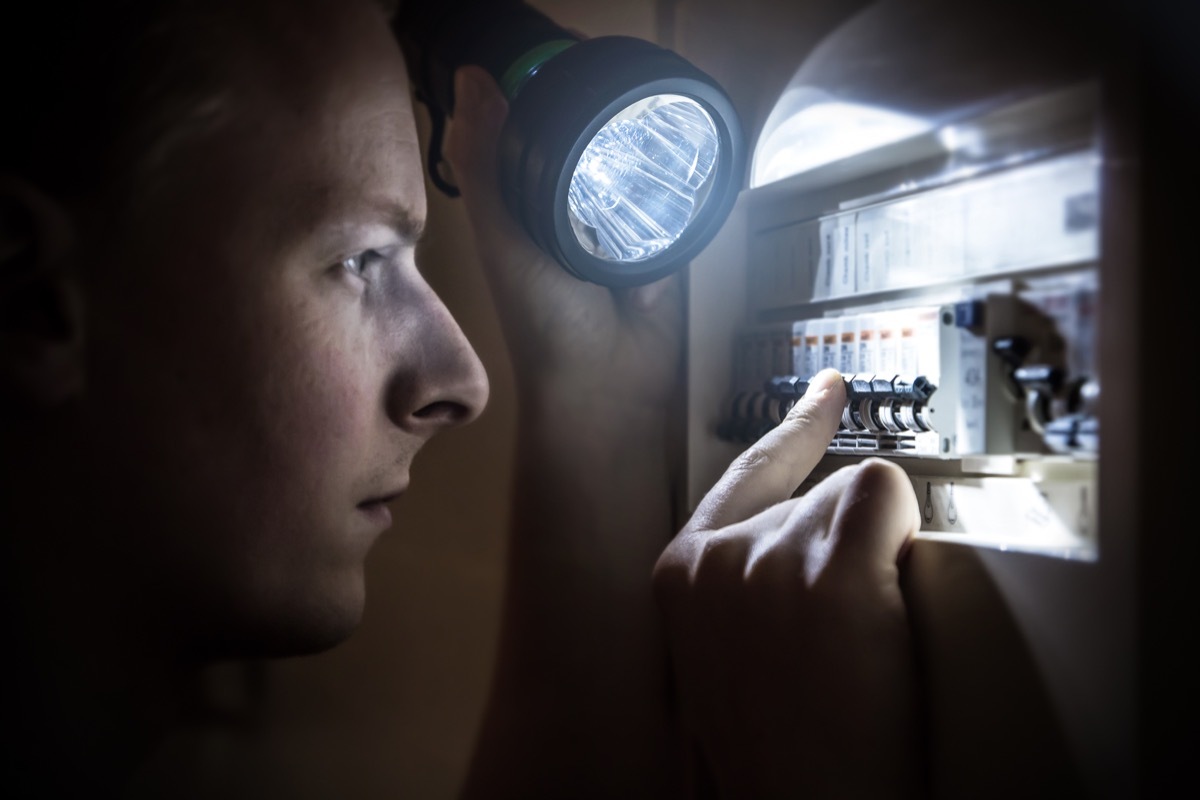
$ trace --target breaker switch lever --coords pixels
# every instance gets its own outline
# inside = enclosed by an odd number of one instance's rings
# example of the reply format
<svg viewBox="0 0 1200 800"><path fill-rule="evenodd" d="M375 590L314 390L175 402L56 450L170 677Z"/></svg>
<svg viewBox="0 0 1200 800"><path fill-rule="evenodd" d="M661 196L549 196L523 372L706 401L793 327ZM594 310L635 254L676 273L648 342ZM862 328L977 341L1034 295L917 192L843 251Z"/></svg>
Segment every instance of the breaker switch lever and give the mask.
<svg viewBox="0 0 1200 800"><path fill-rule="evenodd" d="M1039 435L1046 436L1046 426L1051 422L1052 416L1051 402L1056 394L1063 386L1065 374L1061 368L1047 365L1032 365L1017 368L1013 372L1013 379L1024 393L1027 415L1031 426Z"/></svg>

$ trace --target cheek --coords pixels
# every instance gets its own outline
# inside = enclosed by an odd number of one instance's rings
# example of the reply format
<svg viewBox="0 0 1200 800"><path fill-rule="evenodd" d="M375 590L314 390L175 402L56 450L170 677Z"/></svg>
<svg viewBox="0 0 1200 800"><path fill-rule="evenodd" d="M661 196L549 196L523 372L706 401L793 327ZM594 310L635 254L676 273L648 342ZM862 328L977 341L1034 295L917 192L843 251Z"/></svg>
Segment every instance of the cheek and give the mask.
<svg viewBox="0 0 1200 800"><path fill-rule="evenodd" d="M139 438L173 442L184 471L227 496L240 496L251 517L325 516L344 502L369 451L382 385L374 333L353 302L304 279L278 278L238 285L215 281L179 295L154 312L160 319L140 338L155 342L155 363L143 363L139 371L156 377L144 383L139 426L154 426Z"/></svg>
<svg viewBox="0 0 1200 800"><path fill-rule="evenodd" d="M277 319L271 335L267 337L261 359L264 366L264 394L259 404L260 425L285 450L291 451L293 460L318 473L350 468L364 456L380 413L382 378L373 333L353 305L300 301Z"/></svg>

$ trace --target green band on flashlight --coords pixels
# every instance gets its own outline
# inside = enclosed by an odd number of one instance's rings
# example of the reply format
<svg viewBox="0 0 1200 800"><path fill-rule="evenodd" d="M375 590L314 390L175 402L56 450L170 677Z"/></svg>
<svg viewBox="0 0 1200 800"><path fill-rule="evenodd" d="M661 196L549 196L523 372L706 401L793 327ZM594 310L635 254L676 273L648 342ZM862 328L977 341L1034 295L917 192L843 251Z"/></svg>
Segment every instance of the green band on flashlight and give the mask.
<svg viewBox="0 0 1200 800"><path fill-rule="evenodd" d="M578 42L573 39L560 39L541 43L520 56L506 70L500 80L500 87L509 101L514 99L526 83L546 61Z"/></svg>

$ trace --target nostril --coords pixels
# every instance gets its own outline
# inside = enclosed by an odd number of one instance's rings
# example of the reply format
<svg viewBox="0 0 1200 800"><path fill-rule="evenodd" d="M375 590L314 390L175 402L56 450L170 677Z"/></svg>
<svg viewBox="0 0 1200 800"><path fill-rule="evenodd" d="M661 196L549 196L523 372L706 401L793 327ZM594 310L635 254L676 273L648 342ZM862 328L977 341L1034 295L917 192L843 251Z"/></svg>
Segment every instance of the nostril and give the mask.
<svg viewBox="0 0 1200 800"><path fill-rule="evenodd" d="M415 411L413 416L424 421L445 424L453 424L465 422L471 417L471 411L463 404L451 401L438 401L429 404Z"/></svg>

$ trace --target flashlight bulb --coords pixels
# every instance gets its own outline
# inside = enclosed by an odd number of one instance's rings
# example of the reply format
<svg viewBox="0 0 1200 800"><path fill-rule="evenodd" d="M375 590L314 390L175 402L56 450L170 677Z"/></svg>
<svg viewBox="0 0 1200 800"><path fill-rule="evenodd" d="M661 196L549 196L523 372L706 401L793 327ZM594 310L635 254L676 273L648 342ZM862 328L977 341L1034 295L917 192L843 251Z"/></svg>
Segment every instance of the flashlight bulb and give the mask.
<svg viewBox="0 0 1200 800"><path fill-rule="evenodd" d="M625 108L602 127L583 152L574 171L568 191L569 218L578 243L595 257L612 262L636 263L650 258L675 243L705 203L712 185L711 179L719 154L719 133L709 113L695 100L679 95L656 95Z"/></svg>

